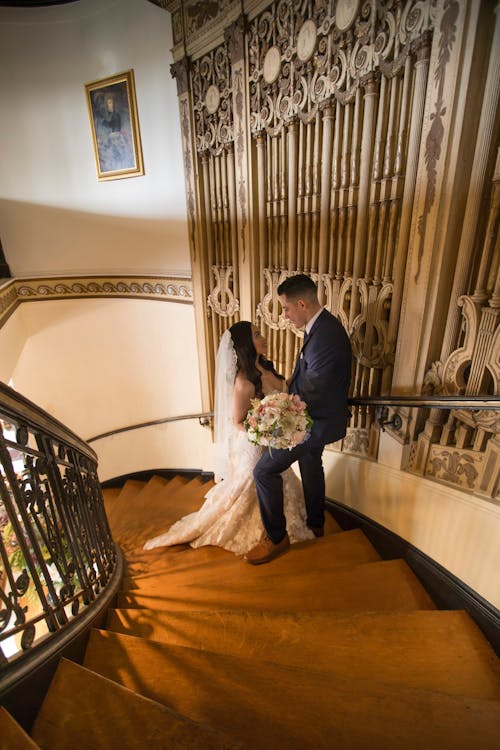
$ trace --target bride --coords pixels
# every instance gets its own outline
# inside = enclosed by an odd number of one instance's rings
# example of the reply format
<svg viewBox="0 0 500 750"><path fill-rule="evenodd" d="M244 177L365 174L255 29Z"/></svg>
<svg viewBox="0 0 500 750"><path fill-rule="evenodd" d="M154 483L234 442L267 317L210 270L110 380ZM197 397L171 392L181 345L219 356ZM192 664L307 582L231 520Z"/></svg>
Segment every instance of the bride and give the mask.
<svg viewBox="0 0 500 750"><path fill-rule="evenodd" d="M267 342L258 329L248 321L239 321L223 334L217 354L215 388L215 485L210 489L200 510L184 517L172 525L169 531L146 542L145 549L179 544L189 542L192 547L210 545L222 547L242 556L260 542L264 532L253 477L253 468L265 449L248 441L244 426L244 421L253 398L261 398L273 392L286 390L286 382L266 358ZM287 530L291 543L315 537L307 527L302 484L290 468L283 475L284 485L284 509L287 522Z"/></svg>

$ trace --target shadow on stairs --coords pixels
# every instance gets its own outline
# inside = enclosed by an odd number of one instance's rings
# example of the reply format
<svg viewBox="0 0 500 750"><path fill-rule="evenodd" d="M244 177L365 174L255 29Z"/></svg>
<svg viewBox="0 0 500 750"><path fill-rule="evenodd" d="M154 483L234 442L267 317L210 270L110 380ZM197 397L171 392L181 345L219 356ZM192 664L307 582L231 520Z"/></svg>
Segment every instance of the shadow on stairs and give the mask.
<svg viewBox="0 0 500 750"><path fill-rule="evenodd" d="M208 485L196 479L154 477L147 483L128 481L121 490L104 490L105 501L113 535L126 555L127 571L115 610L110 611L106 630L92 630L83 666L62 659L29 738L4 711L0 712L0 736L9 738L8 750L40 747L48 750L198 748L381 750L472 750L497 749L500 732L500 675L497 657L473 621L464 611L439 611L404 560L382 561L361 530L342 531L329 516L326 537L293 545L289 552L268 565L253 567L221 548L206 547L195 550L186 545L143 552L143 541L165 530L175 520L201 506Z"/></svg>

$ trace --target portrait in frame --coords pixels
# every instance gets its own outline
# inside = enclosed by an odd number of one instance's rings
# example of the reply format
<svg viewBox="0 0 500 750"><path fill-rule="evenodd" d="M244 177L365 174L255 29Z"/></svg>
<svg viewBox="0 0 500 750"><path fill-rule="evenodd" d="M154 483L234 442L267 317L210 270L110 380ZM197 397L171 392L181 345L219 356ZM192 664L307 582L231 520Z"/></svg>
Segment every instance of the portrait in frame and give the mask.
<svg viewBox="0 0 500 750"><path fill-rule="evenodd" d="M85 85L98 175L98 180L111 180L143 175L144 173L133 69L123 73Z"/></svg>

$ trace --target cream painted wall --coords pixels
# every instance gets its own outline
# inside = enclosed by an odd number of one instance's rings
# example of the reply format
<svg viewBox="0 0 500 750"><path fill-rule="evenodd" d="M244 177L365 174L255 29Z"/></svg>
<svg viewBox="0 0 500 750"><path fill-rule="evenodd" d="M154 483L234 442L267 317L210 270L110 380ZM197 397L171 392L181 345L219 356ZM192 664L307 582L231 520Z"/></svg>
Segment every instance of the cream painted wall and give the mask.
<svg viewBox="0 0 500 750"><path fill-rule="evenodd" d="M435 482L357 457L327 451L325 455L325 472L328 497L337 500L371 518L397 534L433 559L495 606L500 609L500 544L500 506Z"/></svg>
<svg viewBox="0 0 500 750"><path fill-rule="evenodd" d="M0 328L0 380L8 385L16 366L16 365L21 356L27 337L23 317L17 311L9 318L4 326Z"/></svg>
<svg viewBox="0 0 500 750"><path fill-rule="evenodd" d="M210 427L201 427L196 419L154 426L112 436L93 442L92 447L99 455L99 475L101 482L135 472L162 468L213 471L213 446Z"/></svg>
<svg viewBox="0 0 500 750"><path fill-rule="evenodd" d="M170 14L145 0L83 0L63 6L36 9L0 8L0 143L0 235L11 273L16 276L105 273L134 274L187 273L190 269L186 216L182 153L175 81L170 76L172 38ZM134 72L145 168L145 176L102 182L97 181L95 161L84 84L133 68Z"/></svg>
<svg viewBox="0 0 500 750"><path fill-rule="evenodd" d="M113 299L108 300L86 299L22 303L0 331L0 377L6 383L12 377L15 389L49 412L84 439L121 427L166 417L201 412L201 404L195 334L193 305L161 301ZM162 428L128 432L116 438L94 442L93 446L99 455L101 480L145 468L211 468L211 435L194 420L175 427L167 425ZM24 346L20 347L21 334L25 335Z"/></svg>

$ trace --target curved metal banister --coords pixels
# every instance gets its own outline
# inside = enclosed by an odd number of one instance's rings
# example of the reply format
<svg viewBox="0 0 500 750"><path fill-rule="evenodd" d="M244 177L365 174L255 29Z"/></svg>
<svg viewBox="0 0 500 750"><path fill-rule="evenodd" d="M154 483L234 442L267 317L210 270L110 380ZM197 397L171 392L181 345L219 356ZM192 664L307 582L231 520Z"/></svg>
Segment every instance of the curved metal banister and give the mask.
<svg viewBox="0 0 500 750"><path fill-rule="evenodd" d="M97 454L85 441L73 432L61 422L34 403L4 383L0 381L0 407L3 415L15 419L21 419L31 427L49 433L55 437L64 441L68 445L82 452L91 460L97 462Z"/></svg>
<svg viewBox="0 0 500 750"><path fill-rule="evenodd" d="M102 600L116 571L117 553L107 522L97 470L97 457L93 449L74 433L39 407L0 382L0 693L5 685L4 677L13 667L26 662L34 647L42 641L46 647L58 633L67 631L78 616L87 617L93 603Z"/></svg>
<svg viewBox="0 0 500 750"><path fill-rule="evenodd" d="M349 406L359 406L410 407L445 409L460 409L473 411L479 409L500 410L500 397L489 396L463 397L459 396L453 397L425 396L380 396L378 397L357 397L348 399ZM171 422L196 419L205 424L213 416L213 412L201 412L161 418L118 428L90 437L86 442L91 443L120 433Z"/></svg>
<svg viewBox="0 0 500 750"><path fill-rule="evenodd" d="M367 406L412 407L446 409L454 409L475 410L479 409L500 410L500 397L492 396L475 396L473 397L463 396L379 396L377 397L358 397L349 399L349 405L356 406Z"/></svg>
<svg viewBox="0 0 500 750"><path fill-rule="evenodd" d="M88 439L86 443L90 443L114 435L129 431L171 422L181 421L194 419L198 419L202 424L206 424L211 417L213 417L213 412L204 412L198 413L167 417L135 424L115 429L99 434Z"/></svg>

